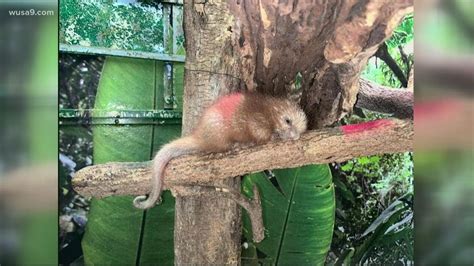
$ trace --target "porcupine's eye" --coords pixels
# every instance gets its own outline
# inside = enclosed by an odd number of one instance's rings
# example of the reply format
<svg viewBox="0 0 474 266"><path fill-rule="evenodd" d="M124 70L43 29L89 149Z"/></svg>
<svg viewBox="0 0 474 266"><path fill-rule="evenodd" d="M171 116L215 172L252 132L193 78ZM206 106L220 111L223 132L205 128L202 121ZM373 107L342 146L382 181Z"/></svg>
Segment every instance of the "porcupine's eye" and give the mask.
<svg viewBox="0 0 474 266"><path fill-rule="evenodd" d="M284 120L287 125L291 125L291 120L289 118L285 117Z"/></svg>

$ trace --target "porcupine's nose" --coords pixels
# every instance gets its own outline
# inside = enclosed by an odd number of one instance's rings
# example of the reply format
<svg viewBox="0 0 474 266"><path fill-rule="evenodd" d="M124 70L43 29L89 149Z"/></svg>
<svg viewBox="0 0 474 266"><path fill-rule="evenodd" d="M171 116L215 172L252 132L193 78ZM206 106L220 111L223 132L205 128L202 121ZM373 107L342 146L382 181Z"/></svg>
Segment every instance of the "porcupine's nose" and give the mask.
<svg viewBox="0 0 474 266"><path fill-rule="evenodd" d="M294 129L290 131L290 139L293 140L298 140L300 136L300 133L295 129Z"/></svg>

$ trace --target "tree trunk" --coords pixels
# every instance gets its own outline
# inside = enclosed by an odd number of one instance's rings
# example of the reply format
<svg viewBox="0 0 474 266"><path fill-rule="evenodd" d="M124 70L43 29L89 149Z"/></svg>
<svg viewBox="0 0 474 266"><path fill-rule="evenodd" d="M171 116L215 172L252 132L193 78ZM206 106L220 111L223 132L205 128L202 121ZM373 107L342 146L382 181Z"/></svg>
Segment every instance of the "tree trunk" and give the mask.
<svg viewBox="0 0 474 266"><path fill-rule="evenodd" d="M396 27L406 14L413 10L413 0L356 0L334 1L303 1L291 0L278 4L271 0L247 1L231 1L228 6L234 15L235 23L232 27L233 39L239 42L233 44L233 48L241 53L242 70L239 77L244 81L247 89L251 90L256 89L263 92L278 95L293 95L301 98L301 104L309 118L309 130L333 124L353 109L359 87L359 77L368 60L376 51L379 45L389 38ZM295 82L298 76L302 83Z"/></svg>
<svg viewBox="0 0 474 266"><path fill-rule="evenodd" d="M219 1L215 3L208 3L204 1L185 1L184 10L184 27L186 42L185 82L183 120L183 135L189 134L195 125L204 108L208 106L219 96L235 90L241 89L239 77L239 69L234 67L239 56L232 53L232 46L229 45L231 33L227 29L232 25L233 20L226 3ZM230 199L210 196L176 196L175 225L175 265L218 265L231 264L236 265L240 263L241 214L240 207ZM214 185L232 187L240 190L240 178L229 178L215 181Z"/></svg>

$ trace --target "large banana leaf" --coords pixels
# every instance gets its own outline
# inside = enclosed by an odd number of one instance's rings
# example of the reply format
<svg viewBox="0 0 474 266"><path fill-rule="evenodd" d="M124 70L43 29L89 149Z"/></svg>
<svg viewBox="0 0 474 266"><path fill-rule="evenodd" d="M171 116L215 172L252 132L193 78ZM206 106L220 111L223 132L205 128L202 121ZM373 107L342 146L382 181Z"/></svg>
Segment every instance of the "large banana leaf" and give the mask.
<svg viewBox="0 0 474 266"><path fill-rule="evenodd" d="M335 197L331 174L327 165L311 165L294 169L274 170L274 176L270 179L263 173L249 175L245 177L242 184L244 193L251 197L253 184L257 185L261 194L265 232L265 238L261 243L244 245L242 256L242 264L254 264L258 263L280 265L323 265L331 244L335 215ZM244 235L249 243L252 239L250 222L247 216L244 216Z"/></svg>
<svg viewBox="0 0 474 266"><path fill-rule="evenodd" d="M82 242L85 264L144 264L148 263L173 264L173 235L174 213L174 200L168 192L164 197L162 204L146 212L134 208L132 204L133 196L115 197L92 201L85 234ZM148 60L116 58L107 58L102 72L95 105L95 109L107 109L111 110L122 109L128 110L139 109L151 109L156 108L157 98L161 96L159 87L163 76L162 63ZM179 135L179 125L163 125L157 126L141 125L93 125L94 159L95 164L113 161L142 161L149 160L155 150L162 144Z"/></svg>

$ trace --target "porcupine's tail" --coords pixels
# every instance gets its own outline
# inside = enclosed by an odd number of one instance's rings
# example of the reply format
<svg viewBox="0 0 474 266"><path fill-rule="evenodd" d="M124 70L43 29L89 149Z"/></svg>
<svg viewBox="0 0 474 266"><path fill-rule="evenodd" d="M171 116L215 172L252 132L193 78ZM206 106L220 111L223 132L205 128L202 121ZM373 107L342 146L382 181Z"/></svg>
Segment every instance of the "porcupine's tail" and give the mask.
<svg viewBox="0 0 474 266"><path fill-rule="evenodd" d="M148 209L160 203L161 199L160 197L163 187L163 176L165 168L169 161L174 158L184 155L190 154L198 151L199 149L197 142L192 136L180 138L165 145L160 149L154 158L153 162L152 177L152 187L151 192L148 197L146 196L137 196L133 201L133 205L137 208L144 209Z"/></svg>

